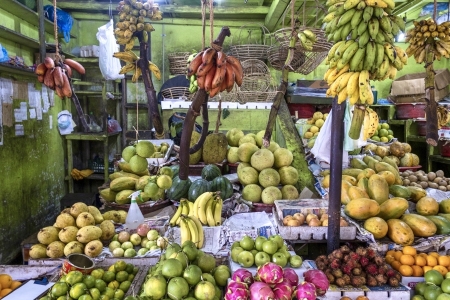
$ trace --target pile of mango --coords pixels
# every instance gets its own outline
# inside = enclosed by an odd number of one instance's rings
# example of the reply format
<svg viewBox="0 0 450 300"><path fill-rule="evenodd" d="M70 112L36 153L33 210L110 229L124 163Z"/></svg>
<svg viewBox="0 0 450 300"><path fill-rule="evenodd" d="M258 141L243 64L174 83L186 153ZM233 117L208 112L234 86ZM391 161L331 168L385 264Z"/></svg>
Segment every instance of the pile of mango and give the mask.
<svg viewBox="0 0 450 300"><path fill-rule="evenodd" d="M450 199L438 203L434 198L428 197L424 189L414 186L402 186L402 180L399 174L398 168L394 162L386 156L380 161L366 155L363 160L358 158L352 158L350 164L351 168L343 170L342 180L341 203L345 206L344 211L347 216L361 222L364 228L373 234L374 238L379 239L388 237L398 245L411 245L416 237L427 237L450 233ZM409 201L415 203L415 210L408 214L404 213L409 207ZM321 184L325 187L329 186L329 175L326 175Z"/></svg>

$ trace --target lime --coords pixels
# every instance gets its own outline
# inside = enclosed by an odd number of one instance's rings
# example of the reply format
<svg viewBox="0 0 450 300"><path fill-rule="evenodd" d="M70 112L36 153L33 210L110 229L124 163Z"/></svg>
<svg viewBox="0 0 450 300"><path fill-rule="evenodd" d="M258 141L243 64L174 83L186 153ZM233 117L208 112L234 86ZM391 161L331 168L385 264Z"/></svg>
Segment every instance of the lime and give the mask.
<svg viewBox="0 0 450 300"><path fill-rule="evenodd" d="M378 124L377 128L378 132L381 128L381 124Z"/></svg>
<svg viewBox="0 0 450 300"><path fill-rule="evenodd" d="M77 299L81 297L81 295L85 294L86 286L84 283L80 282L79 282L75 284L71 287L69 294L69 296L75 299Z"/></svg>
<svg viewBox="0 0 450 300"><path fill-rule="evenodd" d="M172 178L170 176L166 175L160 175L157 180L157 186L162 189L169 189L172 185Z"/></svg>
<svg viewBox="0 0 450 300"><path fill-rule="evenodd" d="M440 286L444 279L443 275L436 270L430 270L426 272L424 276L425 282L434 284L438 286Z"/></svg>
<svg viewBox="0 0 450 300"><path fill-rule="evenodd" d="M77 299L82 300L93 300L93 297L91 295L87 294L84 294L82 295Z"/></svg>
<svg viewBox="0 0 450 300"><path fill-rule="evenodd" d="M374 133L374 136L378 136L378 131L377 129Z"/></svg>
<svg viewBox="0 0 450 300"><path fill-rule="evenodd" d="M101 294L100 290L96 288L91 288L90 290L89 288L89 293L92 297L94 299L99 299Z"/></svg>
<svg viewBox="0 0 450 300"><path fill-rule="evenodd" d="M127 264L126 262L122 260L118 260L118 261L114 263L114 271L117 272L126 270Z"/></svg>
<svg viewBox="0 0 450 300"><path fill-rule="evenodd" d="M66 283L62 282L58 282L54 284L51 289L51 293L52 297L57 297L61 296L66 295L69 289L68 285Z"/></svg>
<svg viewBox="0 0 450 300"><path fill-rule="evenodd" d="M389 132L385 129L380 129L378 135L378 136L383 137L387 137L388 133Z"/></svg>
<svg viewBox="0 0 450 300"><path fill-rule="evenodd" d="M450 278L446 278L446 280L445 278L441 284L441 289L442 289L444 293L450 293Z"/></svg>
<svg viewBox="0 0 450 300"><path fill-rule="evenodd" d="M127 281L131 281L132 282L134 280L135 276L134 274L129 274L128 277Z"/></svg>
<svg viewBox="0 0 450 300"><path fill-rule="evenodd" d="M95 284L96 278L90 275L85 275L83 279L83 283L85 283L88 289L95 287Z"/></svg>
<svg viewBox="0 0 450 300"><path fill-rule="evenodd" d="M107 271L103 274L102 279L105 283L109 283L115 279L115 273L111 271Z"/></svg>
<svg viewBox="0 0 450 300"><path fill-rule="evenodd" d="M419 295L423 295L426 287L427 287L427 283L425 282L420 282L415 285L414 290L415 294Z"/></svg>
<svg viewBox="0 0 450 300"><path fill-rule="evenodd" d="M105 271L103 269L97 268L99 269L95 269L91 272L91 276L95 277L97 279L101 279Z"/></svg>
<svg viewBox="0 0 450 300"><path fill-rule="evenodd" d="M123 299L125 294L124 291L120 290L122 289L117 289L116 291L115 289L114 298L115 299L123 300L121 299Z"/></svg>
<svg viewBox="0 0 450 300"><path fill-rule="evenodd" d="M115 290L119 287L120 283L116 280L114 280L108 283L108 287L109 287Z"/></svg>
<svg viewBox="0 0 450 300"><path fill-rule="evenodd" d="M129 274L132 274L134 270L135 266L133 264L129 263L127 263L125 271Z"/></svg>
<svg viewBox="0 0 450 300"><path fill-rule="evenodd" d="M383 137L380 138L380 142L384 142L385 143L389 141L388 137L383 136Z"/></svg>
<svg viewBox="0 0 450 300"><path fill-rule="evenodd" d="M95 282L95 288L97 288L100 292L104 292L107 286L105 282L101 279L97 279Z"/></svg>
<svg viewBox="0 0 450 300"><path fill-rule="evenodd" d="M389 129L390 128L388 123L382 123L381 126L382 129Z"/></svg>
<svg viewBox="0 0 450 300"><path fill-rule="evenodd" d="M139 270L140 269L136 266L133 267L133 272L132 272L135 276Z"/></svg>
<svg viewBox="0 0 450 300"><path fill-rule="evenodd" d="M415 295L410 299L413 300L426 300L423 296L419 295Z"/></svg>
<svg viewBox="0 0 450 300"><path fill-rule="evenodd" d="M126 293L130 287L131 286L131 282L127 280L128 281L121 282L119 288L120 289Z"/></svg>
<svg viewBox="0 0 450 300"><path fill-rule="evenodd" d="M372 136L371 139L375 141L380 141L380 137L376 136Z"/></svg>
<svg viewBox="0 0 450 300"><path fill-rule="evenodd" d="M111 299L115 298L114 297L114 289L110 288L111 287L106 287L105 291L101 294L108 296Z"/></svg>
<svg viewBox="0 0 450 300"><path fill-rule="evenodd" d="M388 135L393 135L393 132L390 128L388 131Z"/></svg>
<svg viewBox="0 0 450 300"><path fill-rule="evenodd" d="M389 135L387 136L388 140L391 140L395 137L393 135Z"/></svg>
<svg viewBox="0 0 450 300"><path fill-rule="evenodd" d="M160 175L167 175L171 177L172 179L173 175L173 171L170 167L166 166L162 167L159 171Z"/></svg>
<svg viewBox="0 0 450 300"><path fill-rule="evenodd" d="M430 285L425 288L424 295L425 299L430 300L435 300L441 293L442 295L442 291L440 287L435 285ZM428 270L427 274L429 272Z"/></svg>
<svg viewBox="0 0 450 300"><path fill-rule="evenodd" d="M159 190L159 188L157 184L153 182L149 182L144 188L144 193L151 197L155 197Z"/></svg>
<svg viewBox="0 0 450 300"><path fill-rule="evenodd" d="M116 281L118 281L120 283L126 281L128 279L129 275L126 271L120 271L116 273L116 278L115 276Z"/></svg>

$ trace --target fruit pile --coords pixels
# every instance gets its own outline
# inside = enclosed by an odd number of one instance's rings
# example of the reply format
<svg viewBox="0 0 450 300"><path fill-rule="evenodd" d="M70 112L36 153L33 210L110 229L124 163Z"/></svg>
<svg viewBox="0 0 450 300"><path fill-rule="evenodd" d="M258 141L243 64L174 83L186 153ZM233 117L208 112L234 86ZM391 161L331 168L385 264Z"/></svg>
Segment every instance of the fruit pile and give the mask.
<svg viewBox="0 0 450 300"><path fill-rule="evenodd" d="M298 34L297 34L300 41L302 47L307 51L312 51L314 43L317 41L317 37L315 33L312 31L308 29L304 29L306 30L299 31Z"/></svg>
<svg viewBox="0 0 450 300"><path fill-rule="evenodd" d="M1 299L7 295L20 286L21 286L22 282L11 279L13 278L8 274L0 274L0 299Z"/></svg>
<svg viewBox="0 0 450 300"><path fill-rule="evenodd" d="M415 171L407 170L399 174L403 179L403 186L413 186L425 189L428 188L438 189L442 191L450 191L450 178L445 177L443 171L439 170L435 172L431 172L427 173L423 170Z"/></svg>
<svg viewBox="0 0 450 300"><path fill-rule="evenodd" d="M308 270L303 275L303 281L299 282L299 278L296 272L291 268L283 268L276 264L268 262L258 268L255 276L252 276L252 273L245 269L239 269L233 273L232 279L228 284L224 298L225 300L240 299L280 299L284 300L293 299L315 300L319 296L324 296L329 287L329 283L325 274L319 270Z"/></svg>
<svg viewBox="0 0 450 300"><path fill-rule="evenodd" d="M284 226L301 226L305 224L311 227L328 226L328 214L326 213L321 214L320 217L316 214L310 213L305 216L303 213L296 213L293 215L286 215L282 220ZM347 221L342 217L340 217L340 227L344 227L349 226Z"/></svg>
<svg viewBox="0 0 450 300"><path fill-rule="evenodd" d="M382 142L386 143L394 138L393 133L393 132L390 128L389 124L387 123L380 123L376 128L376 130L370 138L372 140L378 142Z"/></svg>
<svg viewBox="0 0 450 300"><path fill-rule="evenodd" d="M408 276L421 277L430 270L435 270L444 276L448 273L448 269L450 266L450 257L446 255L440 255L436 252L424 253L417 253L417 250L411 246L406 246L401 250L388 250L385 256L386 262L391 265L391 267L399 272L404 276Z"/></svg>
<svg viewBox="0 0 450 300"><path fill-rule="evenodd" d="M139 295L141 297L148 297L151 299L161 299L165 298L180 299L191 297L199 299L222 299L222 288L226 286L228 279L232 276L229 268L225 265L220 265L216 267L216 260L213 256L198 249L194 243L190 241L186 241L181 246L176 243L169 244L158 263L151 267Z"/></svg>
<svg viewBox="0 0 450 300"><path fill-rule="evenodd" d="M166 249L168 242L167 238L160 236L157 230L151 228L145 223L138 225L137 232L131 234L126 231L122 231L114 235L109 244L108 247L114 257L134 257L137 255L145 255L147 252L159 249Z"/></svg>
<svg viewBox="0 0 450 300"><path fill-rule="evenodd" d="M271 262L276 264L283 268L288 265L293 268L300 268L303 262L301 257L297 255L291 255L283 239L280 235L273 235L268 238L259 235L256 239L254 239L246 235L239 241L234 242L231 247L231 258L233 262L237 263L241 266L247 268L252 267L256 265L258 267L268 262Z"/></svg>
<svg viewBox="0 0 450 300"><path fill-rule="evenodd" d="M187 217L195 217L199 221L201 225L210 226L220 226L222 223L221 212L222 214L223 201L218 193L210 192L205 192L200 195L197 198L194 202L189 201L186 199L181 199L177 210L174 215L169 222L171 226L177 225L182 226L183 221L189 221Z"/></svg>
<svg viewBox="0 0 450 300"><path fill-rule="evenodd" d="M266 204L273 204L275 200L288 199L298 199L299 193L295 186L298 180L298 170L291 165L293 158L292 151L281 147L275 142L271 140L269 148L263 148L262 141L265 131L261 131L256 134L245 134L240 130L235 128L227 132L227 139L230 146L228 150L227 157L228 162L233 163L239 162L237 170L238 179L244 187L242 191L242 199L253 202L262 202ZM277 186L282 185L281 189Z"/></svg>
<svg viewBox="0 0 450 300"><path fill-rule="evenodd" d="M369 144L364 148L364 152L374 154L373 158L380 161L385 157L387 157L394 162L397 167L409 167L418 166L420 162L419 157L415 154L411 152L411 146L407 143L401 143L396 141L387 146L378 146L374 144ZM368 158L362 158L365 162L371 160Z"/></svg>
<svg viewBox="0 0 450 300"><path fill-rule="evenodd" d="M125 223L127 212L122 210L118 211L110 211L106 212L102 215L98 209L94 206L89 206L82 202L77 202L70 207L63 210L57 217L53 226L48 226L43 228L38 232L37 237L39 243L32 246L30 250L30 257L34 259L49 258L60 258L75 253L83 253L90 257L96 257L103 251L103 242L109 241L115 234L115 228L114 223Z"/></svg>
<svg viewBox="0 0 450 300"><path fill-rule="evenodd" d="M443 275L435 270L430 270L425 273L424 277L424 281L417 283L414 288L414 295L410 300L422 300L429 299L444 300L450 298L450 279L448 274Z"/></svg>
<svg viewBox="0 0 450 300"><path fill-rule="evenodd" d="M133 72L132 82L137 82L139 78L142 74L142 69L138 65L138 60L140 59L132 50L127 50L123 52L115 52L112 56L124 61L126 63L119 72L119 74L125 74L129 72ZM157 65L150 61L148 61L148 68L159 81L161 78L161 73ZM134 46L134 39L132 42Z"/></svg>
<svg viewBox="0 0 450 300"><path fill-rule="evenodd" d="M71 271L67 274L62 276L52 287L46 296L39 299L41 300L60 299L57 297L69 297L72 299L124 299L125 295L129 289L139 269L132 264L119 260L106 269L96 268L88 276L79 271Z"/></svg>
<svg viewBox="0 0 450 300"><path fill-rule="evenodd" d="M401 274L388 266L384 259L373 249L360 246L353 251L349 246L345 245L337 249L327 256L323 255L317 257L315 261L317 268L325 273L330 283L341 287L350 285L354 287L360 287L364 285L371 287L387 285L394 287L399 286L401 279Z"/></svg>
<svg viewBox="0 0 450 300"><path fill-rule="evenodd" d="M407 33L405 41L411 43L406 50L407 55L414 56L417 63L422 63L425 61L426 53L426 44L431 44L430 50L439 61L442 56L446 58L450 58L450 21L444 22L438 25L432 18L413 22L415 26L410 30Z"/></svg>

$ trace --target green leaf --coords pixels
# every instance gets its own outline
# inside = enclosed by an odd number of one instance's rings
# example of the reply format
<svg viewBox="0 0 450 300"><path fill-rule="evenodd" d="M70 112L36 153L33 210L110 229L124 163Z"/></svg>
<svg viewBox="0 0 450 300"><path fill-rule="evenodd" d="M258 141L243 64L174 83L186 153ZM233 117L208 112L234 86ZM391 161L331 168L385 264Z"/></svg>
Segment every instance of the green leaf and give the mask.
<svg viewBox="0 0 450 300"><path fill-rule="evenodd" d="M222 110L222 119L226 119L230 114L230 113L229 109L225 108Z"/></svg>

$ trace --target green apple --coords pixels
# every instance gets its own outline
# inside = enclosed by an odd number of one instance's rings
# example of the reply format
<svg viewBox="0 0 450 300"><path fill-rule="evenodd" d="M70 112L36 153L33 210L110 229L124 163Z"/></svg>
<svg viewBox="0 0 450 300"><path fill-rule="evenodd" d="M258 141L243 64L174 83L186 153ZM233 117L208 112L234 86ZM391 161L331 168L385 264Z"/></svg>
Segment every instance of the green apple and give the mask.
<svg viewBox="0 0 450 300"><path fill-rule="evenodd" d="M262 251L262 246L263 242L267 240L267 238L263 236L258 236L255 240L255 249L259 251Z"/></svg>
<svg viewBox="0 0 450 300"><path fill-rule="evenodd" d="M283 268L287 265L287 261L288 261L286 257L283 253L279 252L277 252L272 255L272 262L278 265Z"/></svg>
<svg viewBox="0 0 450 300"><path fill-rule="evenodd" d="M265 252L263 251L259 251L255 256L255 263L258 267L266 263L271 261L271 259L269 255Z"/></svg>
<svg viewBox="0 0 450 300"><path fill-rule="evenodd" d="M242 251L246 251L241 247L238 246L236 247L235 248L231 250L231 258L233 262L238 262L238 256Z"/></svg>
<svg viewBox="0 0 450 300"><path fill-rule="evenodd" d="M279 250L276 252L280 252L284 254L288 260L290 259L291 255L291 254L288 249L287 246L284 245L282 248L278 249Z"/></svg>
<svg viewBox="0 0 450 300"><path fill-rule="evenodd" d="M294 268L298 268L302 266L303 262L303 260L301 256L297 255L292 255L289 260L289 262L290 266Z"/></svg>
<svg viewBox="0 0 450 300"><path fill-rule="evenodd" d="M233 242L233 244L231 246L231 250L235 248L236 247L240 247L240 242L238 241L237 241Z"/></svg>
<svg viewBox="0 0 450 300"><path fill-rule="evenodd" d="M253 266L254 262L254 258L253 254L249 251L244 250L239 253L237 259L238 259L238 263L243 267L247 267L246 268Z"/></svg>
<svg viewBox="0 0 450 300"><path fill-rule="evenodd" d="M282 237L279 235L273 235L269 237L269 240L272 240L276 242L278 247L279 248L280 248L284 245L284 241Z"/></svg>
<svg viewBox="0 0 450 300"><path fill-rule="evenodd" d="M241 247L245 250L249 251L253 249L254 249L254 244L255 244L254 240L250 236L246 235L240 240L240 247Z"/></svg>
<svg viewBox="0 0 450 300"><path fill-rule="evenodd" d="M278 248L278 247L277 243L270 239L264 242L263 241L262 250L265 252L271 255L272 255L277 252Z"/></svg>

